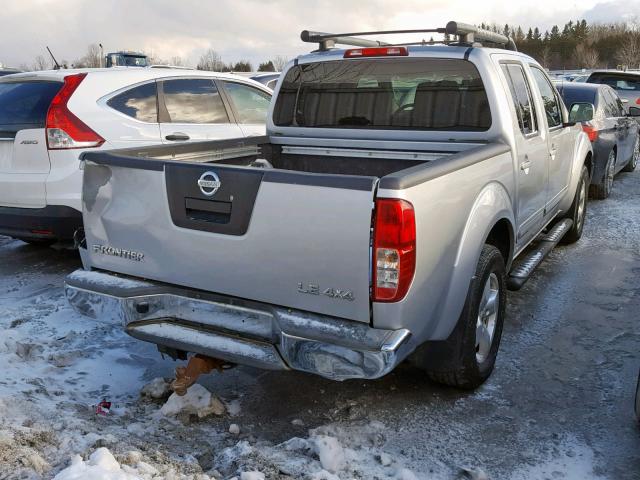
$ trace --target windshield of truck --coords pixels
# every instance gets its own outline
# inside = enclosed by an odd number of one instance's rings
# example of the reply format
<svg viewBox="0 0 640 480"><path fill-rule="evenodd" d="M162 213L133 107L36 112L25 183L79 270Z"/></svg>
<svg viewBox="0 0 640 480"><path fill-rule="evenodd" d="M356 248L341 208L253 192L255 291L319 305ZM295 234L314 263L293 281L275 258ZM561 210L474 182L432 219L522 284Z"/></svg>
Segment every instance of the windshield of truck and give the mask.
<svg viewBox="0 0 640 480"><path fill-rule="evenodd" d="M279 92L274 110L274 123L279 126L333 128L480 131L486 131L491 125L491 115L484 85L476 68L471 62L465 60L428 58L403 58L399 59L353 59L305 64L292 67L286 74Z"/></svg>
<svg viewBox="0 0 640 480"><path fill-rule="evenodd" d="M136 66L143 67L148 66L147 57L143 56L135 56L127 55L122 57L122 64L126 66Z"/></svg>

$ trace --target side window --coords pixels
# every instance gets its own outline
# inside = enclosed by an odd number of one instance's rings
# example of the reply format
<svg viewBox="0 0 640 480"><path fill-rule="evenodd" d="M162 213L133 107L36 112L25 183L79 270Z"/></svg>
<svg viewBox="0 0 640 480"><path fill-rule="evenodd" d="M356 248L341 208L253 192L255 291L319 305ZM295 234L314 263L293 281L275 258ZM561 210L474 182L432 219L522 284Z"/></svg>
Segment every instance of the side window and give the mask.
<svg viewBox="0 0 640 480"><path fill-rule="evenodd" d="M563 123L562 115L562 111L558 97L546 76L539 68L532 66L531 68L533 75L541 94L548 124L550 129L558 126Z"/></svg>
<svg viewBox="0 0 640 480"><path fill-rule="evenodd" d="M602 96L604 101L603 103L605 116L610 118L611 117L616 117L616 110L614 107L612 98L608 89L604 88L602 91Z"/></svg>
<svg viewBox="0 0 640 480"><path fill-rule="evenodd" d="M143 122L154 123L158 123L157 106L157 87L155 81L153 82L144 84L127 90L115 96L107 101L108 106L130 117Z"/></svg>
<svg viewBox="0 0 640 480"><path fill-rule="evenodd" d="M616 117L624 116L621 108L622 104L617 95L613 90L606 89L604 93L605 97L607 100L608 107L611 113L609 116Z"/></svg>
<svg viewBox="0 0 640 480"><path fill-rule="evenodd" d="M211 124L228 123L229 119L220 95L212 79L176 79L163 81L163 93L164 101L171 123Z"/></svg>
<svg viewBox="0 0 640 480"><path fill-rule="evenodd" d="M230 82L225 82L225 87L235 107L238 117L239 122L243 124L258 124L265 123L271 96L260 90L240 83Z"/></svg>
<svg viewBox="0 0 640 480"><path fill-rule="evenodd" d="M533 133L537 131L536 119L530 89L521 65L513 64L502 64L501 67L507 79L515 106L521 131L525 135Z"/></svg>

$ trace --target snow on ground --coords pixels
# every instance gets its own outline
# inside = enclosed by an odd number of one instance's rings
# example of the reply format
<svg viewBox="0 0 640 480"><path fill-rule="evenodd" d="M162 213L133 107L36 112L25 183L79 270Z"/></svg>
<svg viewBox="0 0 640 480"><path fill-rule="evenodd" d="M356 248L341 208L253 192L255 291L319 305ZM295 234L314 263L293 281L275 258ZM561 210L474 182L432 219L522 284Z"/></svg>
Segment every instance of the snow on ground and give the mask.
<svg viewBox="0 0 640 480"><path fill-rule="evenodd" d="M592 203L585 237L577 246L557 249L522 291L510 298L510 315L497 367L491 381L474 393L463 393L431 385L402 368L380 381L333 383L305 374L264 372L240 368L203 378L184 398L170 398L166 383L177 364L160 358L153 346L127 337L118 326L99 323L75 314L67 305L62 289L63 277L79 265L74 253L62 254L0 237L0 479L173 480L285 480L452 480L461 478L502 480L555 479L576 480L635 479L640 468L640 443L631 416L631 396L635 381L640 333L637 326L638 298L640 204L637 200L640 172L618 180L612 200ZM95 405L104 400L113 403L107 415L95 414Z"/></svg>

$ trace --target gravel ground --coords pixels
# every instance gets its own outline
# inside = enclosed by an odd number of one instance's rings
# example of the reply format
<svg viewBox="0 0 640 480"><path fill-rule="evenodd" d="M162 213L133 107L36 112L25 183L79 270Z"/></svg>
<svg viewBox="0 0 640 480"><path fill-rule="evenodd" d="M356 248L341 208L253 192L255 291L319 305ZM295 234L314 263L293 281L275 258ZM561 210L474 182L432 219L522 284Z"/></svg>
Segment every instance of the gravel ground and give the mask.
<svg viewBox="0 0 640 480"><path fill-rule="evenodd" d="M0 478L51 478L68 465L73 453L86 457L97 448L107 446L124 466L129 451L135 450L160 473L148 475L136 466L139 478L172 478L173 473L191 479L204 472L214 478L227 478L254 469L269 478L333 478L311 475L323 462L318 463L318 438L336 438L345 449L347 466L334 478L459 478L462 467L477 471L466 476L482 479L480 469L492 479L640 479L640 430L633 420L633 397L640 361L640 172L618 175L611 199L590 202L584 237L576 245L556 247L521 291L510 295L508 313L496 370L487 383L472 394L430 384L418 371L404 365L381 380L336 383L301 373L266 372L242 367L204 377L199 382L232 407L227 414L200 419L187 417L172 421L158 416L160 402L139 398L140 386L156 377L171 377L175 362L161 359L152 346L128 338L118 330L77 316L66 305L61 288L64 276L80 266L76 253L33 247L4 237L0 239L0 358L5 370L0 376ZM105 397L119 405L110 416L96 416L90 406ZM229 433L230 424L237 424L241 433Z"/></svg>

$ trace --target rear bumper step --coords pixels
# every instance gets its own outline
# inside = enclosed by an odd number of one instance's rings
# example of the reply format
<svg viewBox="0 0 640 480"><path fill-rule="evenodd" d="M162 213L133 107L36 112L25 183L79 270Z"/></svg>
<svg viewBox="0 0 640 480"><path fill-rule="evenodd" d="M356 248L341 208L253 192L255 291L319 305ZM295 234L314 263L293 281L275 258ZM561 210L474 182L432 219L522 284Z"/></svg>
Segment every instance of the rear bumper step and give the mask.
<svg viewBox="0 0 640 480"><path fill-rule="evenodd" d="M533 272L542 261L553 249L570 229L574 223L571 219L564 219L556 224L552 229L537 242L533 248L528 251L520 258L516 262L510 272L507 281L507 286L509 290L516 291L522 288Z"/></svg>
<svg viewBox="0 0 640 480"><path fill-rule="evenodd" d="M231 362L269 369L282 370L291 369L309 372L334 380L344 380L352 378L378 378L388 373L406 356L410 334L407 329L391 330L375 329L366 324L183 288L95 271L78 270L67 277L65 283L65 294L76 311L90 317L122 325L128 334L138 339L173 349L202 354Z"/></svg>

